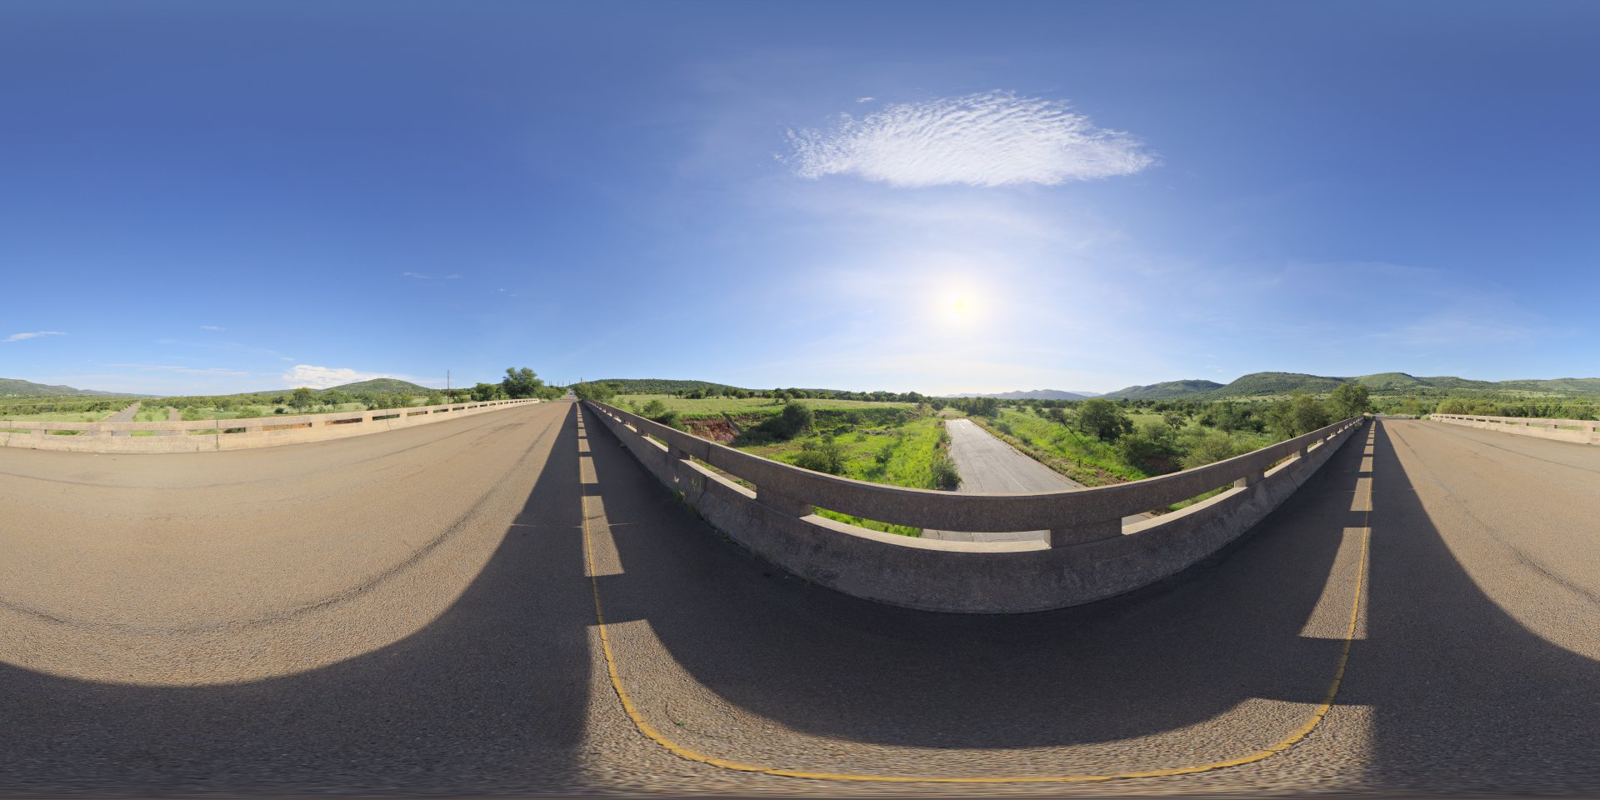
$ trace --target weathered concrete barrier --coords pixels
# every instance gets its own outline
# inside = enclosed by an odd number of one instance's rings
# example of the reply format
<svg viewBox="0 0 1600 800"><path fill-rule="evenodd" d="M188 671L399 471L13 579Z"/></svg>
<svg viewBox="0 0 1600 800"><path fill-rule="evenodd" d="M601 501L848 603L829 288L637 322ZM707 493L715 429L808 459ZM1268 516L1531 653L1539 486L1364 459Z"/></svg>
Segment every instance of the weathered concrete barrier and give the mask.
<svg viewBox="0 0 1600 800"><path fill-rule="evenodd" d="M676 490L702 517L750 550L797 575L855 596L899 606L944 612L991 613L1038 611L1087 603L1140 588L1189 567L1233 541L1284 501L1329 458L1364 420L1357 417L1267 448L1192 470L1130 483L1084 490L1036 494L961 494L878 485L809 471L723 446L597 402L586 401L588 409L663 483ZM952 542L897 536L842 523L813 513L819 507L871 520L928 529L994 532L1047 529L1050 542ZM1123 518L1192 498L1223 487L1224 492L1173 513L1124 526ZM712 469L755 485L753 491Z"/></svg>
<svg viewBox="0 0 1600 800"><path fill-rule="evenodd" d="M1433 414L1430 419L1444 423L1552 440L1589 444L1600 444L1600 422L1589 420L1575 420L1503 417L1470 415Z"/></svg>
<svg viewBox="0 0 1600 800"><path fill-rule="evenodd" d="M242 419L148 422L52 422L0 419L0 446L63 451L105 453L175 453L246 449L327 440L387 431L539 402L535 399L480 401L431 406L294 416L276 415ZM58 430L72 435L57 435Z"/></svg>

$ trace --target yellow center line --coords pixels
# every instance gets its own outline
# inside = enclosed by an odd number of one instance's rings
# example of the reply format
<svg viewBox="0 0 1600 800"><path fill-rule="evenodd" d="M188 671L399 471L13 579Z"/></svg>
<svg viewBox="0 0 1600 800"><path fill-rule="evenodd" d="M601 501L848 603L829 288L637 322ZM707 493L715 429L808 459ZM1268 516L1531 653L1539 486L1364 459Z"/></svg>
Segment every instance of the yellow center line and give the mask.
<svg viewBox="0 0 1600 800"><path fill-rule="evenodd" d="M1334 676L1322 701L1304 725L1273 745L1237 758L1183 767L1120 773L982 777L899 776L808 771L747 764L706 755L670 740L649 723L634 704L622 682L608 632L598 578L595 573L594 547L589 524L589 483L580 483L584 543L600 641L611 685L624 711L641 734L667 751L681 758L732 771L808 779L876 783L997 784L1054 783L1082 783L1195 774L1258 763L1292 748L1310 735L1329 713L1340 690L1358 628L1370 540L1370 478L1364 478L1368 483L1368 495L1362 529L1362 545L1349 621Z"/></svg>

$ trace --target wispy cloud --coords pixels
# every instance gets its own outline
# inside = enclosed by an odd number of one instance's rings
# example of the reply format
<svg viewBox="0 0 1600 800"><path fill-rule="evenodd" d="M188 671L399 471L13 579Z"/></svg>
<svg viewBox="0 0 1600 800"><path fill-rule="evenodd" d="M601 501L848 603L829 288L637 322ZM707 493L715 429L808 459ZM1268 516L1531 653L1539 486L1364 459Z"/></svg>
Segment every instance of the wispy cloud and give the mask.
<svg viewBox="0 0 1600 800"><path fill-rule="evenodd" d="M49 336L58 336L67 335L63 332L57 331L38 331L34 332L27 332L12 334L3 341L9 343Z"/></svg>
<svg viewBox="0 0 1600 800"><path fill-rule="evenodd" d="M199 327L204 330L211 331L223 331L226 329L220 326L206 325L200 325Z"/></svg>
<svg viewBox="0 0 1600 800"><path fill-rule="evenodd" d="M843 113L829 130L809 129L787 133L793 152L788 159L797 175L811 180L834 174L853 174L869 180L905 187L963 184L988 187L1031 183L1048 185L1137 173L1158 162L1139 141L1123 132L1099 128L1064 102L1023 97L1007 92L990 92L918 103L893 104L859 119Z"/></svg>
<svg viewBox="0 0 1600 800"><path fill-rule="evenodd" d="M227 377L247 377L255 374L247 371L224 368L198 368L174 365L151 365L131 363L114 363L105 365L109 367L138 369L144 371L167 372L190 375L222 376Z"/></svg>
<svg viewBox="0 0 1600 800"><path fill-rule="evenodd" d="M301 364L295 366L281 378L294 387L304 386L319 389L333 387L349 383L379 378L393 378L420 383L423 381L406 375L367 372L346 368L334 368Z"/></svg>
<svg viewBox="0 0 1600 800"><path fill-rule="evenodd" d="M446 275L441 278L425 274L407 271L402 273L402 276L420 280L459 280L462 276L458 274L452 274Z"/></svg>

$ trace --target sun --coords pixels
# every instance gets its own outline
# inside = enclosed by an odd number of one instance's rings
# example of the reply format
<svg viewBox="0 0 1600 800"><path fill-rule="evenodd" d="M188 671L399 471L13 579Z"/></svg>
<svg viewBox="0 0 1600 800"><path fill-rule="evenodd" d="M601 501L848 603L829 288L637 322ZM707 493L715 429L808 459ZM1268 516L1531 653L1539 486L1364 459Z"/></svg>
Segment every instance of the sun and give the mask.
<svg viewBox="0 0 1600 800"><path fill-rule="evenodd" d="M976 313L976 308L972 296L962 292L956 292L946 295L944 305L944 315L948 322L959 324L970 321Z"/></svg>

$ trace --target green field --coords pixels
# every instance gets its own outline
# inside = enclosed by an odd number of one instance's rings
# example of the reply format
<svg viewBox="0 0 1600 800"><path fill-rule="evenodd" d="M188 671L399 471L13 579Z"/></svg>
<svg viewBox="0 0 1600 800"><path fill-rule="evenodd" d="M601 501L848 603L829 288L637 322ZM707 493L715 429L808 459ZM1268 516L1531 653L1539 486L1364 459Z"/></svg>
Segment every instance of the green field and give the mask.
<svg viewBox="0 0 1600 800"><path fill-rule="evenodd" d="M923 489L936 489L932 464L948 443L943 418L927 414L893 426L818 425L825 432L772 444L741 447L744 451L782 462L794 464L808 447L816 448L822 445L824 436L831 436L833 442L842 452L842 467L837 474L849 478L875 483ZM871 529L911 536L920 536L921 529L867 520L820 508L819 515Z"/></svg>
<svg viewBox="0 0 1600 800"><path fill-rule="evenodd" d="M937 488L939 476L936 465L947 459L948 438L941 417L930 408L907 402L813 399L791 401L810 409L814 417L811 430L788 438L768 431L787 404L770 399L717 397L696 400L660 394L636 394L617 396L611 405L636 413L644 413L648 405L655 419L724 442L743 451L786 463L874 483L928 489ZM817 514L870 529L917 537L921 529L862 519L825 509L817 509Z"/></svg>
<svg viewBox="0 0 1600 800"><path fill-rule="evenodd" d="M975 418L975 422L1037 460L1085 486L1097 486L1145 478L1179 469L1185 457L1201 448L1199 443L1209 438L1226 437L1228 454L1240 454L1264 447L1281 439L1268 433L1249 431L1227 432L1189 418L1171 432L1163 470L1129 464L1115 444L1082 433L1073 428L1042 416L1031 407L1003 408L992 418ZM1151 427L1165 425L1163 414L1131 413L1129 417L1135 426Z"/></svg>
<svg viewBox="0 0 1600 800"><path fill-rule="evenodd" d="M112 415L114 411L109 410L94 412L48 412L28 414L19 414L0 411L0 418L11 420L51 422L95 422L100 421Z"/></svg>

